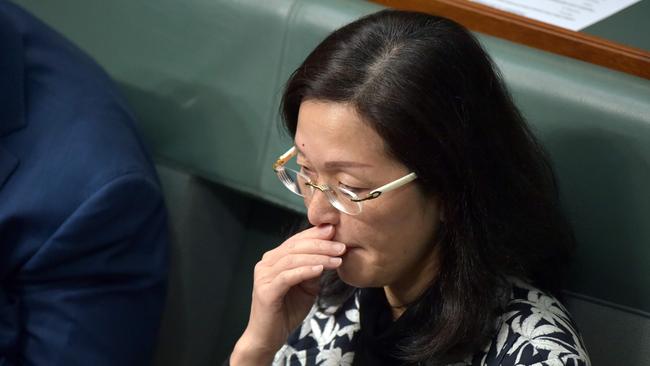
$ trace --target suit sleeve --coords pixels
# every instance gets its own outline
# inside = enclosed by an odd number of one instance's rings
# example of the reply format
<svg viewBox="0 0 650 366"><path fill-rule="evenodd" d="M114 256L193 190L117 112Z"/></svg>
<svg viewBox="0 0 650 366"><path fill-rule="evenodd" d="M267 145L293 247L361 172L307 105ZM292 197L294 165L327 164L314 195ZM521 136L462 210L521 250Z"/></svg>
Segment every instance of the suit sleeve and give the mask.
<svg viewBox="0 0 650 366"><path fill-rule="evenodd" d="M111 180L90 196L67 218L34 256L23 266L17 282L19 320L20 318L19 352L20 364L39 366L109 365L136 366L150 364L152 350L159 326L166 290L167 260L167 231L166 214L160 189L154 180L140 173L129 173Z"/></svg>

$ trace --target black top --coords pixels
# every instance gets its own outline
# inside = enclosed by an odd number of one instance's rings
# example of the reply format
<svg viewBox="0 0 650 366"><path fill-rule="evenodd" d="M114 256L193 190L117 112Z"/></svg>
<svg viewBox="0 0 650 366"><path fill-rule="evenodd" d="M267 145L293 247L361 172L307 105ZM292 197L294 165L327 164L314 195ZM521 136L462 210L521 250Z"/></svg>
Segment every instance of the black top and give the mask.
<svg viewBox="0 0 650 366"><path fill-rule="evenodd" d="M360 314L360 329L355 346L356 352L353 365L374 365L378 366L387 365L398 365L402 363L398 358L399 352L398 345L400 340L407 336L413 322L413 309L411 308L404 312L397 320L393 321L391 309L383 289L379 288L368 288L359 291Z"/></svg>
<svg viewBox="0 0 650 366"><path fill-rule="evenodd" d="M362 289L340 306L325 308L314 307L298 329L288 338L287 343L276 354L273 365L307 366L342 365L403 365L397 358L399 340L408 334L413 315L410 307L396 322L392 321L391 312L382 289ZM495 337L481 349L452 364L456 366L471 366L560 365L589 366L590 361L582 340L568 312L557 299L522 281L513 280L511 298L495 329Z"/></svg>

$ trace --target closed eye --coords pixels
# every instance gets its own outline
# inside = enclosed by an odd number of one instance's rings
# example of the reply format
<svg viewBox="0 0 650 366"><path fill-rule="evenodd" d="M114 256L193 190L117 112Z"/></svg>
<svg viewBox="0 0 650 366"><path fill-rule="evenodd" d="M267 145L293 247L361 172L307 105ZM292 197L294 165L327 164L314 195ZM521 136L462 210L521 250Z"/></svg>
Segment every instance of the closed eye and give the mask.
<svg viewBox="0 0 650 366"><path fill-rule="evenodd" d="M339 182L339 187L343 188L356 194L359 194L365 192L363 191L367 191L367 188L357 187L347 185L341 182Z"/></svg>

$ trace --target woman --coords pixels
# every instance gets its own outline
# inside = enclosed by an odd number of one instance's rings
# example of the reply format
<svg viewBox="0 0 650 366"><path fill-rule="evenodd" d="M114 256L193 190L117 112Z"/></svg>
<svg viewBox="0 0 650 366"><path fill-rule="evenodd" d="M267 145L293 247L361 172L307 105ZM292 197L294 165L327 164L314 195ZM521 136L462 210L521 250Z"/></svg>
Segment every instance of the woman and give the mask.
<svg viewBox="0 0 650 366"><path fill-rule="evenodd" d="M334 32L314 50L288 80L282 103L283 118L295 144L273 167L289 190L303 196L311 226L265 254L256 267L249 324L237 343L230 358L231 365L392 365L411 364L434 365L589 365L589 359L570 316L554 296L561 284L563 269L574 243L571 231L560 211L554 177L544 152L509 97L490 60L472 35L453 21L419 13L384 11L363 18ZM285 165L295 158L300 171L289 170Z"/></svg>

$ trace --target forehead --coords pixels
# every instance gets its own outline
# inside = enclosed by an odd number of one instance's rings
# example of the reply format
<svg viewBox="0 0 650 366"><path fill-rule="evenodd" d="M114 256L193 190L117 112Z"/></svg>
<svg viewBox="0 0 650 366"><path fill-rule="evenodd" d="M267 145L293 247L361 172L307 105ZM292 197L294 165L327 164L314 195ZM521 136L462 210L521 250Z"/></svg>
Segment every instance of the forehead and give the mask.
<svg viewBox="0 0 650 366"><path fill-rule="evenodd" d="M353 106L347 103L341 103L312 100L301 102L295 139L296 146L311 160L315 159L322 160L353 159L362 161L379 163L385 160L390 160L387 155L383 139L377 133L357 112Z"/></svg>

